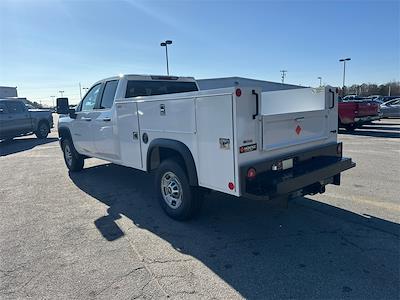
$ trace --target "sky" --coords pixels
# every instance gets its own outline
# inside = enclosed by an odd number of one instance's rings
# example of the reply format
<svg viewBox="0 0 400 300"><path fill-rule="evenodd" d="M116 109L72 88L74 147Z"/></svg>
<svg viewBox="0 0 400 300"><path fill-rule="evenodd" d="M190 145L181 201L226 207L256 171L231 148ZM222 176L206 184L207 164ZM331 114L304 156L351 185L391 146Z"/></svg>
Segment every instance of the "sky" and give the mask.
<svg viewBox="0 0 400 300"><path fill-rule="evenodd" d="M382 83L400 79L400 1L238 1L232 0L192 1L81 0L0 0L0 86L17 86L19 96L47 104L51 103L51 96L59 97L61 89L73 104L80 100L79 82L84 87L90 87L95 81L119 74L166 74L165 50L159 43L169 38L173 43L169 48L170 74L180 76L192 76L196 78L239 76L279 82L281 78L280 69L288 70L285 83L315 86L319 84L317 77L321 76L323 83L338 86L342 86L343 66L338 60L345 57L351 58L346 67L346 85L365 82Z"/></svg>

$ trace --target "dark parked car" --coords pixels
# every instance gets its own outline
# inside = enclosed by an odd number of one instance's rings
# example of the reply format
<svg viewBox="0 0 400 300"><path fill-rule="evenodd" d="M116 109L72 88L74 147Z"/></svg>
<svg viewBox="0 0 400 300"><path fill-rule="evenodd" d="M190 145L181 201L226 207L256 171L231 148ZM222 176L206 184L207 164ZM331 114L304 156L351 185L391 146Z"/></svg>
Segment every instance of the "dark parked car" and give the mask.
<svg viewBox="0 0 400 300"><path fill-rule="evenodd" d="M35 133L39 139L45 139L53 126L53 119L51 111L47 110L33 109L28 109L23 101L11 99L0 99L0 140L4 140L11 139L15 137Z"/></svg>

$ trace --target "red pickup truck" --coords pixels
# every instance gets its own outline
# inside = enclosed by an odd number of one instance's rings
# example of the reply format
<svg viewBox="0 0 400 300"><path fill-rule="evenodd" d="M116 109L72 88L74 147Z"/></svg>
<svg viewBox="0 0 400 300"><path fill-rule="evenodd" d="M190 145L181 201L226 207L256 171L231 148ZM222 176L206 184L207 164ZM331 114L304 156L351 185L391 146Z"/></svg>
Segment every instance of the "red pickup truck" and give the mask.
<svg viewBox="0 0 400 300"><path fill-rule="evenodd" d="M379 104L377 102L364 100L361 97L360 99L348 100L343 100L339 99L338 112L338 120L339 128L344 128L349 131L353 131L357 128L359 128L364 124L368 124L375 120L379 120L381 117Z"/></svg>

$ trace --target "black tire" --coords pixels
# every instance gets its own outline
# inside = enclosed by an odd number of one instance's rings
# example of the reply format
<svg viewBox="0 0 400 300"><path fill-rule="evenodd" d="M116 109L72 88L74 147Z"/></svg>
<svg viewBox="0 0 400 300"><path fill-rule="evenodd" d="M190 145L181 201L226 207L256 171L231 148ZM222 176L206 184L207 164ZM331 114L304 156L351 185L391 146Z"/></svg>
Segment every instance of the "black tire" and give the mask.
<svg viewBox="0 0 400 300"><path fill-rule="evenodd" d="M48 123L44 121L41 121L38 125L37 132L36 130L35 134L39 139L43 139L47 138L48 135L50 131L50 128Z"/></svg>
<svg viewBox="0 0 400 300"><path fill-rule="evenodd" d="M62 141L62 145L63 155L65 163L70 171L73 172L81 171L83 169L84 165L84 157L77 152L74 147L73 144L70 139L66 139Z"/></svg>
<svg viewBox="0 0 400 300"><path fill-rule="evenodd" d="M168 216L176 220L182 221L189 219L199 212L202 204L203 194L194 187L190 186L187 175L183 168L178 163L173 160L166 160L161 163L156 172L155 181L155 188L161 206Z"/></svg>

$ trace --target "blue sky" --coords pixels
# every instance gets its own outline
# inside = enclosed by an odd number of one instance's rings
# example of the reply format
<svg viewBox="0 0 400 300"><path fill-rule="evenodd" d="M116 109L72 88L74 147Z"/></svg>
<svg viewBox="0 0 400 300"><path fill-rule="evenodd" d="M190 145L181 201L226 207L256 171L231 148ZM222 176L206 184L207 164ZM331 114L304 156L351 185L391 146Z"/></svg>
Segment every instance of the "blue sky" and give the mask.
<svg viewBox="0 0 400 300"><path fill-rule="evenodd" d="M165 53L158 43L169 38L174 41L169 49L170 70L173 75L192 76L199 78L241 76L280 82L280 69L288 70L286 82L311 86L318 85L317 77L322 75L324 84L341 85L342 67L337 60L342 57L352 57L346 72L346 85L364 82L382 83L400 79L400 1L207 1L143 1L129 0L125 1L33 0L1 0L0 5L1 16L0 33L0 85L17 86L19 95L34 100L50 103L50 95L56 95L60 89L74 102L79 101L79 81L85 88L100 79L122 73L165 74Z"/></svg>

